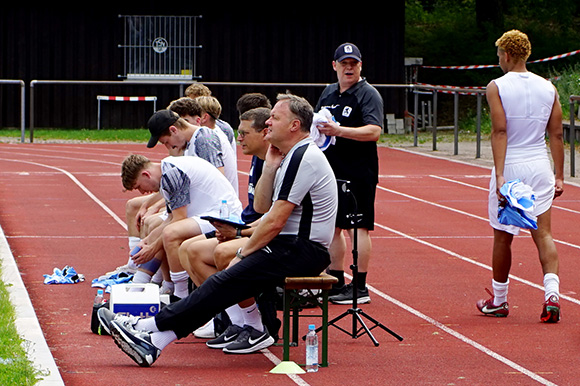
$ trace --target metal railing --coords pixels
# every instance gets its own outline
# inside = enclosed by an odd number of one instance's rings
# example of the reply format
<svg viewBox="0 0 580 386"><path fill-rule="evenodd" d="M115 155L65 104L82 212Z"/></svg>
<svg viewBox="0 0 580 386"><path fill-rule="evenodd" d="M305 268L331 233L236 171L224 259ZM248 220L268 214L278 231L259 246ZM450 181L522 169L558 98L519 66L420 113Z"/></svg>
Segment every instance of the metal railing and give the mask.
<svg viewBox="0 0 580 386"><path fill-rule="evenodd" d="M20 85L20 114L21 136L21 142L24 142L25 134L25 110L26 106L25 102L26 86L24 81L20 80L0 79L0 84L15 84Z"/></svg>
<svg viewBox="0 0 580 386"><path fill-rule="evenodd" d="M576 137L575 114L574 110L575 102L580 102L580 96L572 95L569 99L569 107L570 111L569 113L570 117L570 121L569 138L568 138L570 145L570 173L571 177L575 177L575 147Z"/></svg>
<svg viewBox="0 0 580 386"><path fill-rule="evenodd" d="M453 127L454 135L454 155L458 155L459 139L459 95L473 95L477 98L476 119L476 151L475 158L481 158L481 130L482 108L482 97L485 92L485 88L469 88L440 86L417 84L373 84L377 89L390 88L404 89L413 94L413 146L418 146L419 118L419 95L431 95L432 101L432 117L430 117L430 128L432 132L432 150L437 151L437 141L438 93L453 94L454 104L454 123ZM120 81L93 81L43 80L32 80L30 84L30 102L29 117L30 141L33 141L35 107L34 106L34 88L39 85L48 84L77 84L81 85L100 84L127 85L159 84L168 85L175 85L180 87L179 95L183 95L184 87L190 85L191 81L180 80L166 81L143 80L135 81L128 80ZM283 87L287 88L304 87L324 87L328 85L324 83L264 83L242 82L202 82L208 86L243 87ZM21 84L22 91L21 108L22 142L24 142L25 124L24 120L25 102L24 82L11 80L0 80L0 83L16 83ZM574 135L570 140L570 175L575 178L575 139ZM575 134L574 117L574 102L580 102L580 96L570 96L570 120L571 132ZM407 98L405 98L405 110L408 111L407 104Z"/></svg>

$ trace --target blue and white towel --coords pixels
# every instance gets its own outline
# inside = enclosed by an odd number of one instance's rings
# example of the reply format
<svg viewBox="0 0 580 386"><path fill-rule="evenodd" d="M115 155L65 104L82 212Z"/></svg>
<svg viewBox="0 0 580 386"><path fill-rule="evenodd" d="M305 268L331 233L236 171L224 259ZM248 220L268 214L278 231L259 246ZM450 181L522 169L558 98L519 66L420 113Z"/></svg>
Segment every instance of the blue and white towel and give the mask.
<svg viewBox="0 0 580 386"><path fill-rule="evenodd" d="M500 192L505 198L505 202L500 204L498 211L498 219L501 224L518 226L525 229L537 229L537 218L531 214L535 206L535 195L531 187L516 179L506 183L500 188Z"/></svg>
<svg viewBox="0 0 580 386"><path fill-rule="evenodd" d="M72 284L84 281L85 280L84 275L78 274L74 268L67 265L62 270L54 267L53 274L44 274L44 284Z"/></svg>

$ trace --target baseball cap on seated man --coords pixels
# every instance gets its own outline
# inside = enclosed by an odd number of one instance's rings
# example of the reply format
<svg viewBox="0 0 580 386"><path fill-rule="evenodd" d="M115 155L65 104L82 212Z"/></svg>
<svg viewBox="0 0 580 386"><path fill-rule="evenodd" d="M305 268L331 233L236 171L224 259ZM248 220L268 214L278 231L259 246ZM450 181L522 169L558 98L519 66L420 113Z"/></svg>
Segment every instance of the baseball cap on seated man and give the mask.
<svg viewBox="0 0 580 386"><path fill-rule="evenodd" d="M147 144L147 148L151 148L155 147L161 135L173 124L179 119L179 115L171 110L164 109L156 112L151 116L147 124L150 132L151 136Z"/></svg>
<svg viewBox="0 0 580 386"><path fill-rule="evenodd" d="M342 43L336 50L334 56L334 61L339 62L343 60L348 58L352 58L360 62L361 62L361 55L360 51L357 46L351 43Z"/></svg>

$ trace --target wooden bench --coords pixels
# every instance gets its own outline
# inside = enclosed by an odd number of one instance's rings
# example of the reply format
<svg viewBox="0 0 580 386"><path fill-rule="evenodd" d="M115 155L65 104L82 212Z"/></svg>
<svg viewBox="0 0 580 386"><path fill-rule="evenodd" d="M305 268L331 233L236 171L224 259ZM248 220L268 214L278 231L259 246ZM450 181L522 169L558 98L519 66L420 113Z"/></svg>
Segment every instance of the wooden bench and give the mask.
<svg viewBox="0 0 580 386"><path fill-rule="evenodd" d="M298 346L299 324L299 317L321 317L321 338L319 346L321 349L321 358L320 367L328 367L328 294L333 284L337 283L338 279L323 272L321 275L313 277L286 277L283 291L283 361L289 361L290 353L289 351L291 346ZM318 315L300 315L300 311L306 306L313 304L320 308L323 314ZM290 340L290 324L292 324L292 340ZM320 294L313 293L313 290L321 290Z"/></svg>

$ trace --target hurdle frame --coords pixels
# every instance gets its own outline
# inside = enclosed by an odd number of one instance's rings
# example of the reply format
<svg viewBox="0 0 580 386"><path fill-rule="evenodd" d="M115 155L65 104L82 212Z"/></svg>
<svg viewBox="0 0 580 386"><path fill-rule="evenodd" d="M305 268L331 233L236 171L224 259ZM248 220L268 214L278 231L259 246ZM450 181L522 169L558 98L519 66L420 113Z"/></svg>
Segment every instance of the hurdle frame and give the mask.
<svg viewBox="0 0 580 386"><path fill-rule="evenodd" d="M153 114L156 110L156 106L157 96L117 96L97 95L97 130L100 130L101 126L101 101L106 100L104 101L133 102L153 102Z"/></svg>

